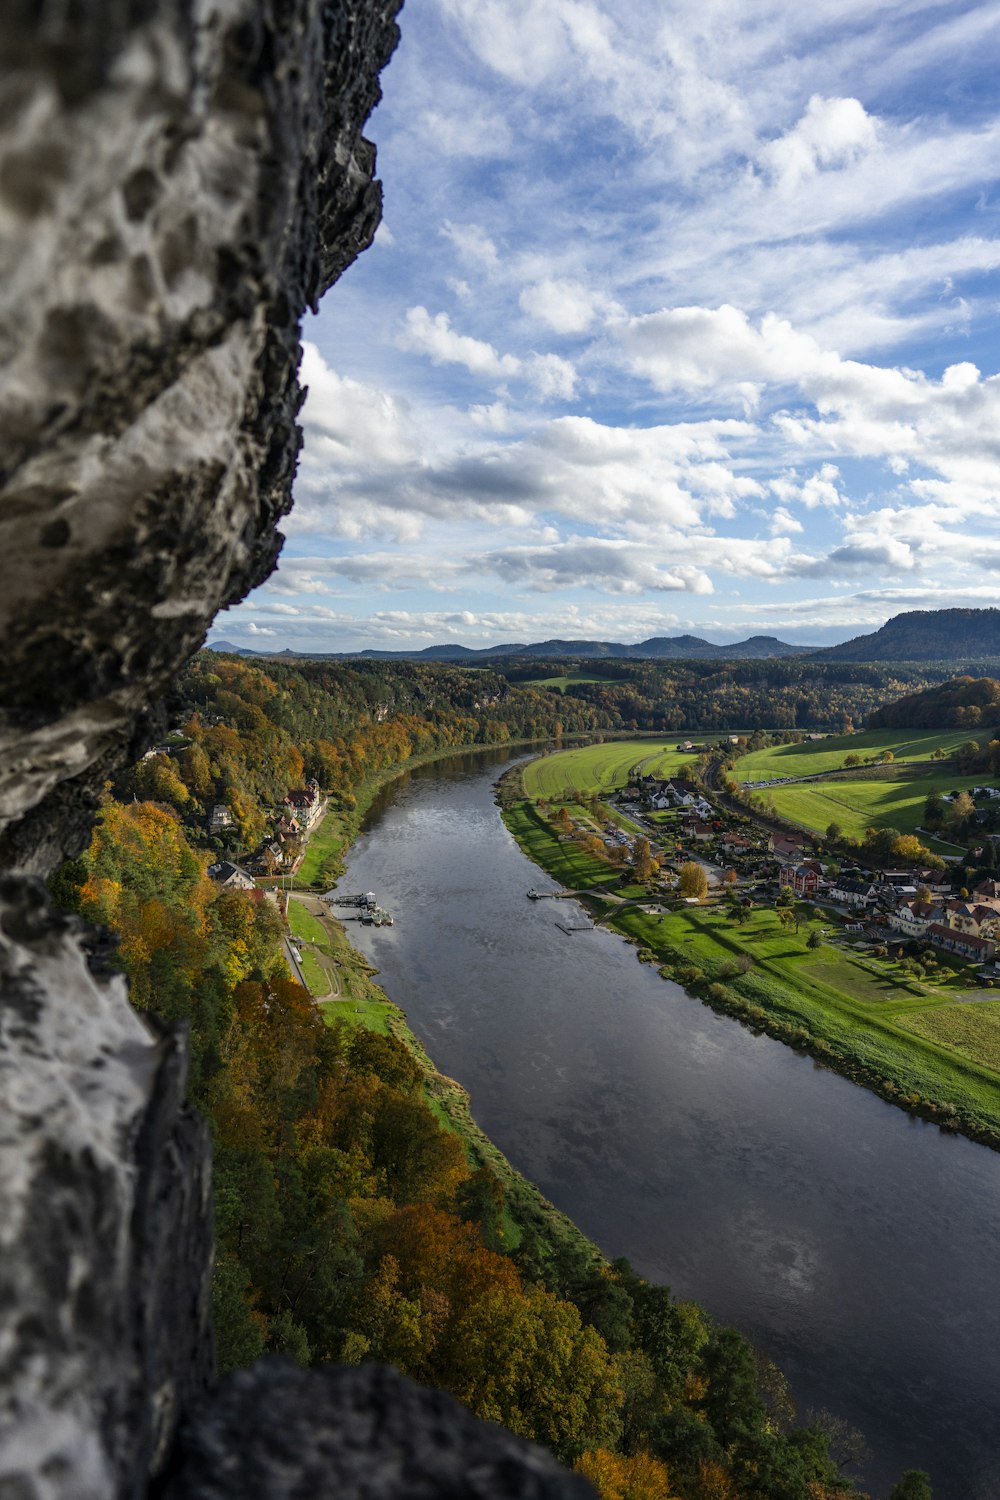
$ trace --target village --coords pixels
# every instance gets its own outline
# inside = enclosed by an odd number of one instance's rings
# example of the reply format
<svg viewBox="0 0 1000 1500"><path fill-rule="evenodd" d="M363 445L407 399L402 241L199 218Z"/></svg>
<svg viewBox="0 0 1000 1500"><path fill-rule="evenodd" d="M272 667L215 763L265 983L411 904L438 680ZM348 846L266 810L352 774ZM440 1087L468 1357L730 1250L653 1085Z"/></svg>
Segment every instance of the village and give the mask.
<svg viewBox="0 0 1000 1500"><path fill-rule="evenodd" d="M823 841L802 833L776 831L749 814L736 814L686 776L663 779L640 773L610 799L638 831L632 835L621 827L606 827L602 841L610 849L617 845L630 855L639 836L650 839L650 855L661 869L650 888L665 894L676 890L681 863L693 862L705 869L709 891L717 898L726 894L735 906L797 901L809 902L835 920L846 938L870 948L877 957L889 944L908 952L931 947L975 968L979 983L1000 982L1000 880L983 879L969 890L957 884L948 865L872 869L856 863L841 863ZM977 801L1000 797L994 787L976 787Z"/></svg>

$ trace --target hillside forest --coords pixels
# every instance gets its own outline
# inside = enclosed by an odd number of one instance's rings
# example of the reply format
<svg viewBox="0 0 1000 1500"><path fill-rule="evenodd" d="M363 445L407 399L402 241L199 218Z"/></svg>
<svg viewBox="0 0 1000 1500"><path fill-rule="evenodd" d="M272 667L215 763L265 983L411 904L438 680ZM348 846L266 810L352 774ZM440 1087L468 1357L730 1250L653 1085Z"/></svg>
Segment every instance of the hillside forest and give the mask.
<svg viewBox="0 0 1000 1500"><path fill-rule="evenodd" d="M606 1500L822 1500L859 1492L844 1472L860 1451L860 1436L823 1412L799 1421L779 1371L739 1334L636 1274L626 1261L607 1262L577 1231L555 1232L545 1216L524 1214L467 1140L443 1124L427 1086L427 1068L401 1025L393 1035L328 1019L286 969L278 892L222 889L206 872L220 850L205 821L215 804L231 809L238 847L253 848L290 787L314 775L334 806L350 804L377 775L430 751L609 728L621 709L512 682L490 671L378 663L362 671L327 663L249 663L203 654L183 673L171 708L175 729L163 746L109 785L90 847L51 879L54 898L118 939L111 962L129 976L134 1004L191 1028L190 1096L209 1121L215 1153L216 1247L215 1313L221 1371L248 1363L264 1350L282 1351L303 1363L380 1359L455 1396L477 1413L538 1442L588 1475ZM910 1472L893 1496L930 1496L922 1476Z"/></svg>

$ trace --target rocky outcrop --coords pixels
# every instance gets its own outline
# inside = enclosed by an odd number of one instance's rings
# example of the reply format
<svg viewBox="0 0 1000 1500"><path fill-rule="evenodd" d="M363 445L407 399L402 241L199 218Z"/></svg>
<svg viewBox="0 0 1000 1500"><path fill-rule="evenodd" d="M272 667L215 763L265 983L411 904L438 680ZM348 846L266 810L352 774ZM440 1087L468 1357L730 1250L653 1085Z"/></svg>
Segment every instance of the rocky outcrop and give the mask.
<svg viewBox="0 0 1000 1500"><path fill-rule="evenodd" d="M230 1377L223 1390L184 1427L161 1500L257 1500L409 1500L595 1500L590 1484L564 1469L549 1454L494 1425L477 1420L449 1396L419 1387L389 1368L371 1365L305 1371L274 1357Z"/></svg>
<svg viewBox="0 0 1000 1500"><path fill-rule="evenodd" d="M26 1500L101 1500L139 1496L167 1456L180 1410L205 1391L214 1373L210 1313L211 1247L210 1159L205 1125L183 1102L186 1066L183 1036L156 1032L129 1007L124 978L96 973L81 944L83 924L52 912L39 882L7 876L0 879L0 1149L0 1494Z"/></svg>
<svg viewBox="0 0 1000 1500"><path fill-rule="evenodd" d="M373 149L360 132L379 93L378 77L397 40L397 0L108 0L68 6L60 0L11 0L0 32L0 540L4 585L0 592L0 863L44 872L81 845L92 818L94 793L111 769L136 755L155 730L147 707L200 642L214 614L263 580L275 563L299 445L299 319L372 238L381 212Z"/></svg>

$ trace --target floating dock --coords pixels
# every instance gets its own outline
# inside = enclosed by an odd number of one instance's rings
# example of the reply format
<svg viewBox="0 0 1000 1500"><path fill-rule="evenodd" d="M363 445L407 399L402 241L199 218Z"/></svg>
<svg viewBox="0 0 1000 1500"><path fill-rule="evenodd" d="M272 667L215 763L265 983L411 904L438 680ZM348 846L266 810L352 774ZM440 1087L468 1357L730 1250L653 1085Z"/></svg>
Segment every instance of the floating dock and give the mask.
<svg viewBox="0 0 1000 1500"><path fill-rule="evenodd" d="M330 906L353 908L357 911L357 920L366 925L385 926L394 926L393 916L379 904L374 892L365 892L347 896L337 896L332 893L325 898Z"/></svg>

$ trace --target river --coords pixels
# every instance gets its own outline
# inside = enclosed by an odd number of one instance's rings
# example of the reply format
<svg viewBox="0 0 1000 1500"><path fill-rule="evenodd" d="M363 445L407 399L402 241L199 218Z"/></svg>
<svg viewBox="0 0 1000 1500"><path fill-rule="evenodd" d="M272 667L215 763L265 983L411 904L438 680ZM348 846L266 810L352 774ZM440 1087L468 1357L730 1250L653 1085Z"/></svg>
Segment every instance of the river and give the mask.
<svg viewBox="0 0 1000 1500"><path fill-rule="evenodd" d="M392 929L347 928L439 1066L470 1090L474 1116L515 1165L611 1256L626 1255L639 1271L739 1327L783 1367L801 1411L825 1407L865 1432L873 1453L862 1477L882 1497L905 1466L927 1468L938 1500L996 1500L1000 1493L1000 1155L911 1117L775 1042L710 1011L636 960L634 949L612 933L562 933L555 921L568 908L525 899L527 887L556 888L522 854L501 822L492 791L503 755L456 756L418 769L386 788L351 852L340 890L372 889L396 918Z"/></svg>

